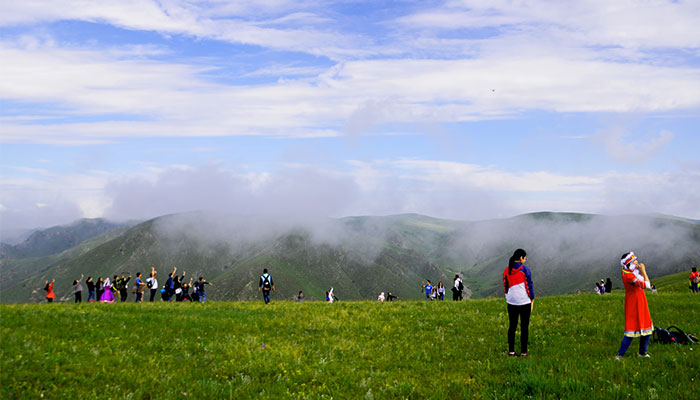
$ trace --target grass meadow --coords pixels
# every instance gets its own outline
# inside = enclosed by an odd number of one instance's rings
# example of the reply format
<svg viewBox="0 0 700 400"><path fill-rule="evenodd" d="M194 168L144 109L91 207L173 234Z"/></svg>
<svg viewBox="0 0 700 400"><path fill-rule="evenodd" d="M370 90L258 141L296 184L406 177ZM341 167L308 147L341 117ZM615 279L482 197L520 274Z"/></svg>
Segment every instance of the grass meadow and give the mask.
<svg viewBox="0 0 700 400"><path fill-rule="evenodd" d="M498 298L453 302L403 301L384 303L364 301L335 303L274 301L266 307L261 301L249 302L84 304L0 305L2 343L0 398L87 399L234 399L257 398L284 399L449 399L552 398L575 399L700 399L700 346L649 344L650 360L636 357L637 339L621 362L613 359L622 338L624 293L618 289L609 295L584 294L537 298L531 323L530 358L508 357L506 340L507 320L505 301ZM693 296L681 285L679 290L647 295L656 326L676 325L696 335L700 334L700 296Z"/></svg>

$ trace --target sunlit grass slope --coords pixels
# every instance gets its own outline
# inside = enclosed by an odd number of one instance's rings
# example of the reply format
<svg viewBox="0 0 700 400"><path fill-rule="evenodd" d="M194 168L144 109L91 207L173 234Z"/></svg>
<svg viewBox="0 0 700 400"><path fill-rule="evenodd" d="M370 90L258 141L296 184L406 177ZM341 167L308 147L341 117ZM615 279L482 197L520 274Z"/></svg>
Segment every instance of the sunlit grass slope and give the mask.
<svg viewBox="0 0 700 400"><path fill-rule="evenodd" d="M509 358L506 354L507 319L504 300L492 298L459 303L410 301L389 303L364 302L308 303L277 302L267 306L259 302L212 302L205 304L44 304L0 306L1 316L0 398L86 399L91 398L235 399L246 398L427 399L490 398L682 399L697 398L700 347L650 344L651 359L636 358L636 340L623 361L614 360L623 332L623 291L600 297L592 294L537 298L531 326L530 358ZM674 324L700 335L700 297L684 292L662 292L648 296L652 317L658 326Z"/></svg>

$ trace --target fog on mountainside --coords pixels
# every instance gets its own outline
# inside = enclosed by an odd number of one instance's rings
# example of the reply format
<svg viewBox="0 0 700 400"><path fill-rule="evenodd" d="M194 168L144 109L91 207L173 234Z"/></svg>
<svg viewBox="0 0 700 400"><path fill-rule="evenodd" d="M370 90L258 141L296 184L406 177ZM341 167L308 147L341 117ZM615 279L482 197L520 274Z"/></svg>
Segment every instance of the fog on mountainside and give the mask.
<svg viewBox="0 0 700 400"><path fill-rule="evenodd" d="M449 290L455 273L461 274L474 297L502 296L501 275L509 257L516 248L526 249L537 296L591 290L594 282L611 276L615 286L621 286L619 259L623 253L632 250L646 263L651 278L700 266L700 226L692 221L660 216L609 216L557 213L534 213L507 219L472 222L445 220L412 214L381 217L352 217L311 221L307 224L291 220L194 212L164 216L138 225L120 235L58 255L28 260L3 259L2 264L13 272L12 279L0 281L0 301L42 301L43 291L36 291L45 279L57 278L57 291L69 292L69 283L81 275L108 276L125 271L148 273L153 265L163 282L174 266L194 279L202 276L216 284L209 290L211 299L248 300L258 298L257 283L263 268L269 268L278 289L274 299L290 299L302 289L310 299L322 299L332 285L341 300L374 299L379 292L391 291L404 299L422 298L421 283L425 280L442 281Z"/></svg>

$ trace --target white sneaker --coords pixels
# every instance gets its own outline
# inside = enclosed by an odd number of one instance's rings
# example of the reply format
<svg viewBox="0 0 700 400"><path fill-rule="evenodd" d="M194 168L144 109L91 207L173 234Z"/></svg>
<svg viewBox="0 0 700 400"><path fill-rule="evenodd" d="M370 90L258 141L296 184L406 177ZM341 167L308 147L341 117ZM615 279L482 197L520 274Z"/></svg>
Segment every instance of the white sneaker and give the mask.
<svg viewBox="0 0 700 400"><path fill-rule="evenodd" d="M638 354L638 357L649 358L650 358L650 355L647 353L643 354Z"/></svg>
<svg viewBox="0 0 700 400"><path fill-rule="evenodd" d="M616 355L615 358L616 361L620 361L622 358L622 356L618 355Z"/></svg>

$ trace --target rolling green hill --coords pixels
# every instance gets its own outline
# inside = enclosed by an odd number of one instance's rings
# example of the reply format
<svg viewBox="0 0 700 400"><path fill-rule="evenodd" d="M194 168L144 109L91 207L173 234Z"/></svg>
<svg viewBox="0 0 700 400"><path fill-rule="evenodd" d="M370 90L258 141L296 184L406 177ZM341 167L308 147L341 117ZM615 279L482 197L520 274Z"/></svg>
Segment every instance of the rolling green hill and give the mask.
<svg viewBox="0 0 700 400"><path fill-rule="evenodd" d="M692 221L662 216L606 216L566 213L534 213L508 219L471 222L445 220L412 214L381 217L351 217L301 225L261 218L189 213L161 217L137 225L116 236L102 236L52 258L4 259L0 285L0 302L42 302L44 280L55 278L58 297L71 299L70 283L82 274L93 277L140 271L146 274L155 266L163 283L173 266L193 277L203 276L215 284L207 293L214 300L248 300L258 298L257 283L263 268L269 268L277 288L275 299L291 299L302 289L310 299L321 299L332 285L339 299L373 299L381 292L391 291L404 299L422 298L420 285L424 280L443 281L449 290L454 273L460 273L475 298L502 295L501 275L510 254L517 248L526 248L537 296L592 290L595 281L611 276L615 286L620 286L619 256L632 249L646 263L651 278L700 266L700 226Z"/></svg>

